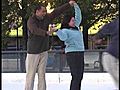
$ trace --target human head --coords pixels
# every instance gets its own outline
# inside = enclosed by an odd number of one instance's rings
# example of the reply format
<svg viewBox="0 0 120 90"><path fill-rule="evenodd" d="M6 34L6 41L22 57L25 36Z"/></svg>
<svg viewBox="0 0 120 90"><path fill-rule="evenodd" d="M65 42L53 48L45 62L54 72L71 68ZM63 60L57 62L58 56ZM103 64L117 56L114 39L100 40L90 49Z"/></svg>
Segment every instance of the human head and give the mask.
<svg viewBox="0 0 120 90"><path fill-rule="evenodd" d="M76 16L75 15L74 7L70 7L70 9L66 11L66 12L63 17L61 25L61 29L64 28L68 28L73 26L68 23L71 23L71 19Z"/></svg>
<svg viewBox="0 0 120 90"><path fill-rule="evenodd" d="M71 27L75 27L75 20L74 15L65 15L63 18L63 19L62 23L61 28Z"/></svg>
<svg viewBox="0 0 120 90"><path fill-rule="evenodd" d="M34 10L34 13L37 17L44 18L44 16L45 16L47 12L46 7L45 8L42 4L38 4L38 6L37 4Z"/></svg>
<svg viewBox="0 0 120 90"><path fill-rule="evenodd" d="M75 19L76 18L72 17L69 22L68 25L71 27L75 27Z"/></svg>

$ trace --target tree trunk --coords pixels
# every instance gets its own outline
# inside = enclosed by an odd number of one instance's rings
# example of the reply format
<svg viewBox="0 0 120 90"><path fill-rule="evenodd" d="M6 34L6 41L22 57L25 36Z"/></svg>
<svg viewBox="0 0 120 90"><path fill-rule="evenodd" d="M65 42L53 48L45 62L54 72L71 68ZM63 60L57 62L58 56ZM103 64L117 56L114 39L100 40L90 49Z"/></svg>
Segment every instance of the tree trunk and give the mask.
<svg viewBox="0 0 120 90"><path fill-rule="evenodd" d="M27 11L27 0L22 0L22 15L23 29L23 50L26 50L27 48L27 18L26 17L27 13L26 9Z"/></svg>
<svg viewBox="0 0 120 90"><path fill-rule="evenodd" d="M88 49L88 29L86 25L83 25L83 36L85 49Z"/></svg>
<svg viewBox="0 0 120 90"><path fill-rule="evenodd" d="M27 11L27 0L22 0L22 16L23 28L22 27L23 31L23 46L22 44L23 50L27 50L27 36L28 38L27 33L27 18L26 17L27 13L26 9ZM26 53L22 53L22 56L20 57L22 57L20 61L20 64L21 72L25 72L25 63ZM23 59L23 57L24 57L24 58Z"/></svg>
<svg viewBox="0 0 120 90"><path fill-rule="evenodd" d="M28 36L27 33L27 22L26 18L23 18L23 50L27 50L27 40Z"/></svg>

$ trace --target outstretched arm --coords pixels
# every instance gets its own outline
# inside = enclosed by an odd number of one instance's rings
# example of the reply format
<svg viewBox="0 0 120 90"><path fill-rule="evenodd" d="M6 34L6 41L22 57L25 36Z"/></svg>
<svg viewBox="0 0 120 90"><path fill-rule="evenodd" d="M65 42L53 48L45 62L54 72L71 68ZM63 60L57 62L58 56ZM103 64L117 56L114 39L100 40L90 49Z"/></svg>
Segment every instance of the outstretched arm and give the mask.
<svg viewBox="0 0 120 90"><path fill-rule="evenodd" d="M76 4L78 3L74 3L75 15L75 26L79 27L80 24L82 19L81 11L78 5Z"/></svg>
<svg viewBox="0 0 120 90"><path fill-rule="evenodd" d="M76 2L74 1L69 1L69 3L67 3L59 7L54 10L52 10L54 11L49 14L48 15L48 16L51 20L59 16L63 13L64 13L69 9L72 7L70 6L74 6L72 5Z"/></svg>
<svg viewBox="0 0 120 90"><path fill-rule="evenodd" d="M66 33L64 29L62 30L58 30L56 33L60 40L63 41L64 41L68 38Z"/></svg>
<svg viewBox="0 0 120 90"><path fill-rule="evenodd" d="M100 29L96 35L93 37L97 38L100 38L101 39L109 35L113 36L118 33L117 31L119 27L119 18L118 18L116 19L115 19L109 23L106 24L101 28Z"/></svg>

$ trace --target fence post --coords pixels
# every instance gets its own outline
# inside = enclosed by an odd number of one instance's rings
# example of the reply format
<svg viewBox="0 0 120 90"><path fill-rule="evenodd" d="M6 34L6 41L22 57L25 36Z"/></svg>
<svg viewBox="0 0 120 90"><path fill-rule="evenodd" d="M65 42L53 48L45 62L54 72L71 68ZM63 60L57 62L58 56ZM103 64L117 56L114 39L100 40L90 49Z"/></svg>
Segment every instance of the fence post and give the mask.
<svg viewBox="0 0 120 90"><path fill-rule="evenodd" d="M25 73L26 72L25 67L25 57L26 57L25 53L21 53L20 56L20 67L21 73Z"/></svg>
<svg viewBox="0 0 120 90"><path fill-rule="evenodd" d="M102 55L103 51L101 51L100 50L99 55L100 67L100 71L103 72L104 71L102 63Z"/></svg>

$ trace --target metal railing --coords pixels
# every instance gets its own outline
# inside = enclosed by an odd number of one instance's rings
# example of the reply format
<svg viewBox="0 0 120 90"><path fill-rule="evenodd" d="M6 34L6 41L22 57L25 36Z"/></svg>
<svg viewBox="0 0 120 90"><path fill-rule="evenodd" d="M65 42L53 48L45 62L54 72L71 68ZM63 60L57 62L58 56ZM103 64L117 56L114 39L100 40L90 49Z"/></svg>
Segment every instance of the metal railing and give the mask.
<svg viewBox="0 0 120 90"><path fill-rule="evenodd" d="M21 72L26 72L25 69L25 61L27 52L25 51L2 51L2 72L18 72L23 73ZM49 50L48 60L46 70L46 72L68 72L70 71L66 61L66 57L64 51L62 50L51 50L50 52ZM85 50L84 58L85 60L85 72L103 72L104 70L102 66L102 62L101 64L102 58L102 53L105 51L103 50Z"/></svg>

